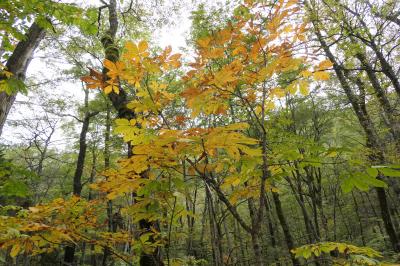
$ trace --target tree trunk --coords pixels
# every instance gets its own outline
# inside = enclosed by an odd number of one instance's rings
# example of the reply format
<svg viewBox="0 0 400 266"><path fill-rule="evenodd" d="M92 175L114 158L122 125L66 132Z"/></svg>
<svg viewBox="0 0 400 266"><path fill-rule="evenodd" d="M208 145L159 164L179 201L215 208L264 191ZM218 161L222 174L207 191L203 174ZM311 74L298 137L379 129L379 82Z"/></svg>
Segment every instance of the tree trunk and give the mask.
<svg viewBox="0 0 400 266"><path fill-rule="evenodd" d="M111 125L111 112L109 103L107 101L106 109L107 107L106 114L105 128L104 137L104 169L107 169L106 170L110 168L110 147ZM107 200L107 220L108 232L112 232L114 227L113 224L113 204L111 200ZM110 254L109 250L106 246L103 251L102 264L104 266L106 265Z"/></svg>
<svg viewBox="0 0 400 266"><path fill-rule="evenodd" d="M102 46L105 53L105 58L113 62L117 62L119 59L119 53L118 48L115 43L115 38L117 33L118 27L117 0L110 0L107 6L109 15L109 28L101 39ZM113 106L118 113L118 118L124 118L129 120L135 118L135 113L125 105L129 102L128 101L127 94L123 88L119 88L119 95L114 92L109 93L108 96ZM140 264L142 266L158 266L163 264L161 256L161 252L159 248L155 248L155 251L151 254L145 254L144 251L141 255ZM157 222L139 221L139 227L145 232L151 231L151 227L158 228ZM128 142L128 156L132 156L132 146ZM103 68L104 80L107 80L107 68Z"/></svg>
<svg viewBox="0 0 400 266"><path fill-rule="evenodd" d="M207 185L206 186L206 198L208 206L209 222L211 237L211 243L213 255L214 264L217 265L223 265L223 253L221 240L222 240L221 230L218 224L216 215L214 207L214 203L212 197L211 191Z"/></svg>
<svg viewBox="0 0 400 266"><path fill-rule="evenodd" d="M379 80L374 71L373 68L368 61L364 54L361 53L357 53L356 56L364 67L371 84L375 91L379 102L386 116L389 123L389 128L398 148L400 149L400 135L399 124L396 120L394 110L391 105L385 91L381 85Z"/></svg>
<svg viewBox="0 0 400 266"><path fill-rule="evenodd" d="M255 230L257 225L254 223L258 222L255 220L259 218L257 217L256 212L256 207L255 207L253 198L250 198L246 201L248 201L248 205L251 221L252 219L252 229L254 229L250 232L251 236L252 244L253 248L254 256L253 264L256 265L262 266L263 264L263 255L261 249L259 238L259 231Z"/></svg>
<svg viewBox="0 0 400 266"><path fill-rule="evenodd" d="M279 257L277 253L277 241L276 237L275 226L272 219L273 219L273 216L270 207L270 203L266 196L265 198L268 200L265 202L266 213L266 217L268 225L268 231L270 238L270 243L273 249L273 254L272 254L275 261L277 261Z"/></svg>
<svg viewBox="0 0 400 266"><path fill-rule="evenodd" d="M381 216L383 220L385 228L390 240L392 247L395 252L400 252L400 242L393 225L390 214L385 190L382 188L376 187L376 191L380 205L381 212Z"/></svg>
<svg viewBox="0 0 400 266"><path fill-rule="evenodd" d="M19 42L16 47L6 64L7 71L11 72L14 78L24 81L25 79L26 71L31 60L34 52L45 35L45 30L39 26L34 22L30 27L24 39ZM9 112L14 102L16 97L16 92L9 95L4 91L0 93L0 137ZM7 78L4 76L0 76L0 81Z"/></svg>
<svg viewBox="0 0 400 266"><path fill-rule="evenodd" d="M80 134L79 143L79 149L77 162L75 171L73 179L73 195L80 197L81 194L82 186L82 180L81 180L83 172L86 154L87 148L86 138L89 127L90 122L90 118L98 112L93 113L89 113L87 109L88 107L88 102L89 92L85 89L85 101L84 99L85 113L84 118L82 121L82 126ZM67 264L74 264L74 260L75 246L68 246L65 248L64 261Z"/></svg>
<svg viewBox="0 0 400 266"><path fill-rule="evenodd" d="M282 228L286 243L291 259L292 262L294 266L299 266L301 265L297 258L295 258L294 254L291 252L295 247L294 243L293 238L289 229L289 225L288 224L282 208L281 203L279 196L279 194L275 192L272 192L274 202L276 211L280 224Z"/></svg>
<svg viewBox="0 0 400 266"><path fill-rule="evenodd" d="M367 245L366 244L366 242L364 234L363 226L360 214L358 203L354 194L354 192L352 192L352 196L354 204L354 207L356 214L359 225L360 233L362 241L363 246Z"/></svg>

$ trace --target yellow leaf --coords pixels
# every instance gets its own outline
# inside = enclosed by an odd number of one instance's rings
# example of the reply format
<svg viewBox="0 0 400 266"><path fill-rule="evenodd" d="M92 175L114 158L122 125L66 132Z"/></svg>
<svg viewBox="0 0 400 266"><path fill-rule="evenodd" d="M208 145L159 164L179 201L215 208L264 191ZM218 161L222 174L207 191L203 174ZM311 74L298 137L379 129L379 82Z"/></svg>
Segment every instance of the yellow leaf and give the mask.
<svg viewBox="0 0 400 266"><path fill-rule="evenodd" d="M331 68L333 65L333 63L329 60L325 60L321 62L320 62L318 66L319 71L320 70L323 70Z"/></svg>
<svg viewBox="0 0 400 266"><path fill-rule="evenodd" d="M174 61L175 61L180 59L182 55L178 53L174 54L169 57L169 60Z"/></svg>
<svg viewBox="0 0 400 266"><path fill-rule="evenodd" d="M125 119L115 119L115 124L119 126L128 126L130 125L129 120Z"/></svg>
<svg viewBox="0 0 400 266"><path fill-rule="evenodd" d="M104 89L104 93L107 94L111 93L113 91L117 94L119 94L119 86L115 83L112 82L114 81L108 81L107 85Z"/></svg>
<svg viewBox="0 0 400 266"><path fill-rule="evenodd" d="M299 40L304 42L305 41L306 41L305 35L303 34L298 34L297 37Z"/></svg>
<svg viewBox="0 0 400 266"><path fill-rule="evenodd" d="M107 197L107 199L111 200L115 199L118 195L117 191L113 191L110 193L108 193L106 197Z"/></svg>
<svg viewBox="0 0 400 266"><path fill-rule="evenodd" d="M230 176L224 179L224 183L223 183L222 187L225 188L225 189L230 187L231 186L237 186L241 181L240 177L239 177L235 175L234 176Z"/></svg>
<svg viewBox="0 0 400 266"><path fill-rule="evenodd" d="M234 56L240 54L246 55L245 54L247 53L247 49L243 46L239 46L237 47L232 51L232 55Z"/></svg>
<svg viewBox="0 0 400 266"><path fill-rule="evenodd" d="M39 209L35 207L29 207L29 210L33 213L38 213L39 211Z"/></svg>
<svg viewBox="0 0 400 266"><path fill-rule="evenodd" d="M112 88L115 93L118 94L119 94L119 87L117 86L113 86Z"/></svg>
<svg viewBox="0 0 400 266"><path fill-rule="evenodd" d="M270 101L265 104L265 109L268 110L272 110L276 107L275 106L274 102Z"/></svg>
<svg viewBox="0 0 400 266"><path fill-rule="evenodd" d="M309 85L308 82L305 80L301 80L298 82L299 86L299 90L302 95L308 95L309 91L309 87L308 89Z"/></svg>
<svg viewBox="0 0 400 266"><path fill-rule="evenodd" d="M293 31L293 27L290 23L289 25L287 25L283 28L283 32L288 33L292 32Z"/></svg>
<svg viewBox="0 0 400 266"><path fill-rule="evenodd" d="M147 42L143 40L144 41L139 42L138 47L139 52L141 53L145 52L148 48L148 44Z"/></svg>
<svg viewBox="0 0 400 266"><path fill-rule="evenodd" d="M291 6L295 4L297 4L298 0L288 0L288 1L285 6L285 8L289 8Z"/></svg>
<svg viewBox="0 0 400 266"><path fill-rule="evenodd" d="M261 113L262 109L262 107L258 105L255 109L254 112L258 115Z"/></svg>
<svg viewBox="0 0 400 266"><path fill-rule="evenodd" d="M281 98L285 96L285 91L282 89L278 87L276 88L271 89L271 94L272 96L276 96L277 98Z"/></svg>
<svg viewBox="0 0 400 266"><path fill-rule="evenodd" d="M14 245L13 246L10 252L10 256L13 258L15 258L19 253L21 249L21 247L19 243L17 243Z"/></svg>
<svg viewBox="0 0 400 266"><path fill-rule="evenodd" d="M235 81L237 78L235 77L233 72L229 70L222 70L216 73L214 78L214 82L217 86L221 86L229 82Z"/></svg>
<svg viewBox="0 0 400 266"><path fill-rule="evenodd" d="M291 85L290 83L288 87L287 85L287 90L288 90L290 94L295 94L297 90L297 82L292 82Z"/></svg>
<svg viewBox="0 0 400 266"><path fill-rule="evenodd" d="M197 39L197 43L200 47L205 48L207 47L211 40L211 38L209 37L205 37L203 38L202 38L198 40Z"/></svg>
<svg viewBox="0 0 400 266"><path fill-rule="evenodd" d="M332 151L326 154L328 155L325 156L330 157L336 157L337 156L337 152L336 151Z"/></svg>
<svg viewBox="0 0 400 266"><path fill-rule="evenodd" d="M131 56L135 56L139 54L139 51L137 45L132 42L129 42L125 43L125 49L127 50L127 54L130 54Z"/></svg>
<svg viewBox="0 0 400 266"><path fill-rule="evenodd" d="M112 85L108 85L110 86L106 86L104 89L104 93L107 94L111 93L113 90L113 89Z"/></svg>
<svg viewBox="0 0 400 266"><path fill-rule="evenodd" d="M216 49L212 49L208 54L209 58L215 59L218 58L223 57L224 53L224 49L220 48L214 48Z"/></svg>
<svg viewBox="0 0 400 266"><path fill-rule="evenodd" d="M107 59L105 59L103 64L108 70L107 75L113 79L122 74L125 68L125 64L124 63L119 61L115 63Z"/></svg>
<svg viewBox="0 0 400 266"><path fill-rule="evenodd" d="M279 189L275 187L271 187L271 192L278 193L279 193Z"/></svg>
<svg viewBox="0 0 400 266"><path fill-rule="evenodd" d="M313 75L314 79L318 81L322 81L329 80L330 76L329 73L325 72L317 71L319 72L315 72Z"/></svg>
<svg viewBox="0 0 400 266"><path fill-rule="evenodd" d="M304 78L307 78L311 76L312 74L312 72L307 70L305 70L300 73Z"/></svg>
<svg viewBox="0 0 400 266"><path fill-rule="evenodd" d="M5 70L2 71L7 78L11 78L9 77L13 76L13 73Z"/></svg>

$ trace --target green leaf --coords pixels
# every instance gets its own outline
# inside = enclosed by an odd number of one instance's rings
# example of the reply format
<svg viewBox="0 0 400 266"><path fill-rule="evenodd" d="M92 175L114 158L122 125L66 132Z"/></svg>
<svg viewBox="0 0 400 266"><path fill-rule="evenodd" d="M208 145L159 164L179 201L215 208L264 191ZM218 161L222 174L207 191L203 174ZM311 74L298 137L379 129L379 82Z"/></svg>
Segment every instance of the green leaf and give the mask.
<svg viewBox="0 0 400 266"><path fill-rule="evenodd" d="M352 181L351 182L351 178L346 178L341 184L342 191L345 193L349 193L354 187L354 185Z"/></svg>
<svg viewBox="0 0 400 266"><path fill-rule="evenodd" d="M9 179L4 182L3 186L1 186L0 190L0 194L11 197L13 196L16 197L26 197L30 194L29 189L26 184L18 180Z"/></svg>
<svg viewBox="0 0 400 266"><path fill-rule="evenodd" d="M367 172L369 176L374 177L376 177L378 174L378 170L375 168L371 168L373 167L369 168L365 171Z"/></svg>
<svg viewBox="0 0 400 266"><path fill-rule="evenodd" d="M400 170L392 168L387 167L385 168L379 168L379 173L380 171L383 175L391 177L400 177Z"/></svg>

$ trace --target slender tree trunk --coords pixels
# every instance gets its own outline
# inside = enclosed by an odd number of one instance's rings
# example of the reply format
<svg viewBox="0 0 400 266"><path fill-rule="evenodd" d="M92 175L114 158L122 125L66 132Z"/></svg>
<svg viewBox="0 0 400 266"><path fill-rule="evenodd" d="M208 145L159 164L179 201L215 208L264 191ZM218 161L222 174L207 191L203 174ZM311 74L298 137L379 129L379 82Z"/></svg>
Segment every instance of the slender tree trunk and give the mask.
<svg viewBox="0 0 400 266"><path fill-rule="evenodd" d="M305 204L304 200L302 187L298 177L296 177L296 174L293 174L293 177L295 177L297 182L297 190L294 185L290 179L290 177L287 178L287 180L295 197L295 198L298 203L300 207L301 213L302 213L309 244L310 243L314 243L316 239L313 226L306 207Z"/></svg>
<svg viewBox="0 0 400 266"><path fill-rule="evenodd" d="M234 220L234 238L236 243L239 243L240 255L238 253L237 257L238 259L238 263L240 260L240 263L237 264L240 265L248 265L245 260L246 258L246 253L243 241L243 239L240 226L236 220Z"/></svg>
<svg viewBox="0 0 400 266"><path fill-rule="evenodd" d="M111 155L110 150L111 122L112 124L111 117L111 112L109 103L107 101L106 109L107 107L106 114L105 128L104 137L104 169L109 169L110 167L110 157ZM109 232L113 232L114 225L113 224L113 204L111 200L107 200L107 221L108 230ZM106 266L110 253L109 249L107 247L103 249L102 266Z"/></svg>
<svg viewBox="0 0 400 266"><path fill-rule="evenodd" d="M273 221L273 217L270 206L270 204L268 198L266 204L265 202L266 213L266 217L268 225L268 231L270 239L270 243L273 249L273 254L272 254L275 261L277 261L279 257L277 253L277 244L275 228Z"/></svg>
<svg viewBox="0 0 400 266"><path fill-rule="evenodd" d="M186 218L187 220L188 234L186 251L188 256L195 256L195 251L193 246L194 236L194 232L195 218L189 215L188 214ZM196 214L196 208L197 194L198 188L196 184L194 191L194 195L192 199L187 196L185 196L185 200L186 210L194 215ZM184 161L182 162L183 170L183 178L184 182L187 182L186 169L186 162Z"/></svg>
<svg viewBox="0 0 400 266"><path fill-rule="evenodd" d="M340 215L341 215L344 227L346 228L347 234L349 236L350 240L353 240L353 236L352 231L349 226L347 221L348 221L347 217L343 212L343 208L341 208L345 205L344 203L342 204L339 197L338 204L338 208Z"/></svg>
<svg viewBox="0 0 400 266"><path fill-rule="evenodd" d="M210 229L211 235L211 245L212 247L214 264L217 265L223 265L223 253L221 241L221 234L219 226L216 220L217 219L211 192L211 191L206 184L206 197L208 206L209 222Z"/></svg>
<svg viewBox="0 0 400 266"><path fill-rule="evenodd" d="M89 92L85 89L85 100L84 100L86 112L83 119L82 124L79 141L79 149L77 162L75 171L73 179L73 195L80 197L82 188L82 182L81 180L83 172L86 154L87 148L86 140L86 136L88 131L90 122L90 118L98 112L93 113L89 113L87 109L88 107L88 96ZM74 246L68 246L65 248L64 261L67 264L75 264L74 260L75 248Z"/></svg>
<svg viewBox="0 0 400 266"><path fill-rule="evenodd" d="M207 197L204 201L204 208L202 213L201 226L200 240L201 252L202 250L201 257L203 258L207 258L207 254L205 254L202 252L206 249L204 248L205 246L204 239L206 228L206 220L208 208L208 206Z"/></svg>
<svg viewBox="0 0 400 266"><path fill-rule="evenodd" d="M232 247L232 243L229 229L228 228L227 220L227 216L224 216L222 221L221 221L226 239L226 252L228 261L227 264L229 264L229 261L232 260L232 254L233 252ZM217 205L218 212L222 217L223 212L221 204L219 200L218 199L216 203Z"/></svg>
<svg viewBox="0 0 400 266"><path fill-rule="evenodd" d="M301 265L297 258L295 258L294 254L291 252L295 247L294 243L293 238L289 229L289 226L286 219L285 215L284 215L281 203L279 196L279 194L275 192L272 192L273 199L275 206L276 211L280 224L282 228L286 243L291 259L292 262L294 266L299 266Z"/></svg>
<svg viewBox="0 0 400 266"><path fill-rule="evenodd" d="M362 241L363 246L367 245L366 244L366 240L365 239L363 226L360 214L359 209L358 203L354 194L354 192L352 192L352 196L354 204L354 207L356 214L359 225L360 233Z"/></svg>
<svg viewBox="0 0 400 266"><path fill-rule="evenodd" d="M96 168L97 158L95 150L96 149L95 145L93 145L92 154L92 164L90 176L89 181L90 185L91 184L94 182L96 174ZM94 251L95 246L96 245L92 244L90 246L90 253L91 251L90 260L90 265L92 266L96 266L97 264L96 258L96 254L94 254L95 249ZM89 190L88 199L89 201L93 199L94 198L92 192L93 194L92 190Z"/></svg>
<svg viewBox="0 0 400 266"><path fill-rule="evenodd" d="M376 44L374 40L370 41L370 46L375 53L381 65L382 70L385 75L390 79L393 85L398 96L399 98L400 96L400 84L399 80L392 67L386 59L384 55L382 53L380 49Z"/></svg>

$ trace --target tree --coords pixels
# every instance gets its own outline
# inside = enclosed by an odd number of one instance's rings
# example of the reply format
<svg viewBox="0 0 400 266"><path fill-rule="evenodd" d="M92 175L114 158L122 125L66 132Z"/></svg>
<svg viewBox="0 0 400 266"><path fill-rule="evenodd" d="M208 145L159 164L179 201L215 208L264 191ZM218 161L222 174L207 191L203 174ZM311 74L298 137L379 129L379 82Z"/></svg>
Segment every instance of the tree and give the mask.
<svg viewBox="0 0 400 266"><path fill-rule="evenodd" d="M24 91L24 87L23 83L25 79L27 69L32 58L34 52L46 34L46 29L52 28L57 21L70 25L78 25L87 32L93 32L93 25L89 24L93 22L93 13L90 9L85 13L82 9L70 4L64 4L46 0L47 1L7 1L0 5L1 16L4 21L0 29L1 38L0 55L1 65L0 80L1 84L0 101L1 106L0 117L0 135L9 112L19 91ZM14 49L13 45L16 41L18 43ZM26 25L33 20L29 27ZM4 59L6 63L3 65Z"/></svg>
<svg viewBox="0 0 400 266"><path fill-rule="evenodd" d="M46 91L38 105L46 118L55 117L74 146L53 148L51 138L59 132L56 125L48 141L33 141L25 161L14 155L30 144L24 139L29 135L22 131L20 147L11 142L0 162L0 191L5 194L1 199L8 205L0 207L0 247L7 265L52 265L60 263L75 265L314 265L390 265L398 260L396 233L400 228L395 177L399 177L397 133L396 85L390 70L396 69L397 37L387 25L397 25L390 12L370 9L375 3L364 1L355 4L344 1L245 1L225 6L199 5L192 14L191 52L178 53L170 47L160 48L152 43L149 35L126 36L123 31L135 32L139 24L146 26L144 10L132 1L127 3L111 0L102 2L98 9L98 37L66 30L60 38L52 38L57 47L49 49L72 66L66 72L75 81L79 76L86 88L78 104L60 97L48 102ZM18 167L41 171L33 182L42 198L38 203L29 192L31 173L18 171ZM60 185L51 187L51 193L43 192L51 173ZM36 129L28 126L35 136L48 135L46 130L35 135ZM32 125L31 120L21 119L15 123ZM371 19L375 26L362 23Z"/></svg>

